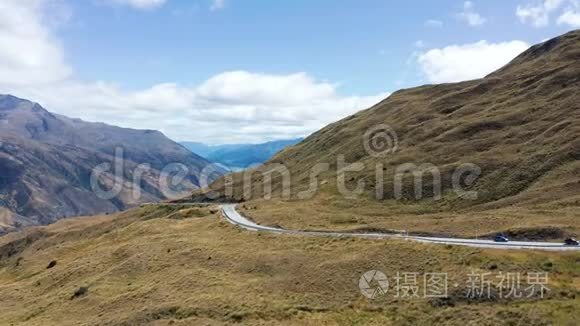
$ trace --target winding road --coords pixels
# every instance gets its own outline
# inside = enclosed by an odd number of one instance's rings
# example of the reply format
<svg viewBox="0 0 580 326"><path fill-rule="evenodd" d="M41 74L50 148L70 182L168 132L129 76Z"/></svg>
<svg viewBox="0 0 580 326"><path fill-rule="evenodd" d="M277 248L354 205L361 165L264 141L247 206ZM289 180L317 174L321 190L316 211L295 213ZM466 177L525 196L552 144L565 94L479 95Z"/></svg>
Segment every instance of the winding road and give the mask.
<svg viewBox="0 0 580 326"><path fill-rule="evenodd" d="M570 246L562 243L540 242L527 242L513 241L505 243L500 243L489 240L481 240L453 238L423 237L392 234L376 233L353 233L325 231L306 231L290 230L273 227L262 226L247 219L238 212L235 204L223 204L221 208L224 216L230 223L251 231L261 231L279 234L287 234L311 236L350 237L373 238L380 239L393 238L426 243L452 245L457 245L482 248L509 249L525 249L540 250L563 251L576 251L580 252L580 246Z"/></svg>

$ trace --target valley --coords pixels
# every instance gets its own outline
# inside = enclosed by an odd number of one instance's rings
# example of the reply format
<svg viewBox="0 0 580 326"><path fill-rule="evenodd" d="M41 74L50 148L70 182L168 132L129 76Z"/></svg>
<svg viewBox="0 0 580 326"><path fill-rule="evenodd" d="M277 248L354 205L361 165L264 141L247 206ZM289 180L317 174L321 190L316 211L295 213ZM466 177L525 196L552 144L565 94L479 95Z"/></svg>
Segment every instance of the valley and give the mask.
<svg viewBox="0 0 580 326"><path fill-rule="evenodd" d="M0 95L0 146L0 326L283 325L483 325L576 326L580 318L580 28L580 4L576 0L499 2L457 1L420 2L352 1L332 2L276 2L141 0L72 1L68 0L0 0Z"/></svg>
<svg viewBox="0 0 580 326"><path fill-rule="evenodd" d="M184 195L200 186L200 180L210 181L226 171L225 170L194 154L157 131L121 128L100 123L91 123L50 113L37 103L7 95L0 95L0 234L33 225L45 225L66 217L118 212L145 202L153 202ZM180 171L185 173L182 182L173 186L165 182L169 175Z"/></svg>
<svg viewBox="0 0 580 326"><path fill-rule="evenodd" d="M281 140L257 144L234 144L214 145L212 146L201 143L191 142L181 142L182 145L190 150L194 153L203 157L210 161L221 165L233 171L238 171L261 164L269 160L273 156L285 148L296 144L302 141L302 137L297 139Z"/></svg>

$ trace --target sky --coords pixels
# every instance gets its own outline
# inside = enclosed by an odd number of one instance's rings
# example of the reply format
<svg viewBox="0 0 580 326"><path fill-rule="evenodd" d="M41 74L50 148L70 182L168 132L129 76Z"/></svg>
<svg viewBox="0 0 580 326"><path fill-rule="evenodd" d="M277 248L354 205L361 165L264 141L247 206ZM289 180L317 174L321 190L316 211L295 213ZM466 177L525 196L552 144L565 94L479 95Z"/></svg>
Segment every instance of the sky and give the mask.
<svg viewBox="0 0 580 326"><path fill-rule="evenodd" d="M341 0L303 0L281 1L245 0L0 0L0 94L10 94L38 102L50 111L77 118L139 129L157 129L176 141L196 141L211 144L252 143L305 136L330 123L373 105L397 90L426 84L463 81L482 77L501 67L532 45L580 27L580 0L427 1Z"/></svg>

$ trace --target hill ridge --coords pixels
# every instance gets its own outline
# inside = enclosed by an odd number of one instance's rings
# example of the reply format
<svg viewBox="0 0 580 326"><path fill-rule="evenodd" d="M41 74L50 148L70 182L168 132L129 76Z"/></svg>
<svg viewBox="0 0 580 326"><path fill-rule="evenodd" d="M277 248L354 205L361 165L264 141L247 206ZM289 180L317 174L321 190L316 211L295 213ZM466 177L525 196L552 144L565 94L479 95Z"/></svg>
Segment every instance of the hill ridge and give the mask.
<svg viewBox="0 0 580 326"><path fill-rule="evenodd" d="M73 119L50 112L37 103L10 95L0 95L0 169L2 173L0 179L0 233L33 224L47 224L64 217L116 212L144 202L153 202L168 198L162 190L162 171L171 164L179 163L188 169L186 177L175 189L184 192L197 188L203 171L211 163L174 142L158 131L131 129ZM109 199L99 197L94 188L91 177L95 169L104 163L112 164L99 180L101 187L122 182L122 189L118 195ZM215 166L209 180L225 170ZM120 162L122 171L114 171L116 159ZM138 197L133 195L133 188L140 189Z"/></svg>
<svg viewBox="0 0 580 326"><path fill-rule="evenodd" d="M560 176L570 169L577 170L580 150L580 117L579 112L580 96L580 30L575 30L530 48L505 66L483 78L464 82L421 86L396 92L376 105L333 123L312 134L302 142L274 156L268 163L285 165L292 174L292 192L294 196L310 182L309 172L318 162L330 163L331 171L321 175L319 182L336 183L336 158L342 154L348 163L358 162L366 164L365 169L351 174L347 183L351 190L361 179L367 183L363 197L375 197L374 166L379 162L385 165L384 199L392 199L395 168L406 163L432 163L441 171L441 185L444 199L434 204L437 209L458 210L476 207L491 208L502 202L554 206L576 204L580 194L580 188L574 187L571 192L564 178L559 187L550 186L551 193L559 196L540 196L537 201L527 197L526 191L550 173ZM363 137L366 131L381 123L391 127L398 137L398 152L379 161L364 151ZM475 164L482 170L481 177L467 190L476 190L479 195L477 200L467 201L451 197L453 170L465 163ZM243 175L235 175L233 200L247 200L263 198L259 175L254 178L252 197L243 196ZM403 186L405 198L413 198L413 180L406 180ZM282 195L282 180L276 177L273 188L275 198ZM425 179L423 185L424 191L433 195L433 181ZM224 196L224 180L219 180L212 186ZM335 185L323 191L336 192ZM195 193L194 197L203 199L203 194ZM255 172L265 172L265 167Z"/></svg>

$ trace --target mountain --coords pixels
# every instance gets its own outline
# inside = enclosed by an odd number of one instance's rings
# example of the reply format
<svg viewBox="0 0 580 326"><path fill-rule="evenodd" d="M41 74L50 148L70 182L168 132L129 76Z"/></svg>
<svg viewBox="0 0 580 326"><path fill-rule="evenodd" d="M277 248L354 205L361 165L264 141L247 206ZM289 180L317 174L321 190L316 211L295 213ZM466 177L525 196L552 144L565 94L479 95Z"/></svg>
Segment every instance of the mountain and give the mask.
<svg viewBox="0 0 580 326"><path fill-rule="evenodd" d="M233 175L233 194L227 194L224 186L226 179L220 179L211 187L221 195L221 200L249 201L264 198L262 172L270 171L269 164L283 164L291 174L291 201L279 201L284 196L282 177L277 172L273 180L273 200L263 202L265 213L256 212L252 218L274 224L298 227L327 227L340 217L345 227L361 226L383 228L420 228L419 222L409 225L409 218L421 215L420 221L426 221L425 214L433 214L432 224L422 225L423 231L446 228L461 220L464 226L461 232L474 232L469 223L480 223L482 229L492 231L528 227L536 224L543 229L553 226L565 231L578 230L577 220L580 195L580 29L531 47L501 69L481 79L457 83L424 86L398 91L376 105L330 125L313 134L300 143L281 152L253 173L253 184L243 184L243 174ZM338 184L337 163L340 157L347 163L357 163L365 166L345 175L345 188L351 190L362 184L362 193L349 201L342 195ZM365 146L365 135L381 124L389 126L388 139L369 144L390 146L392 151L376 158ZM306 200L296 201L298 194L312 186L311 172L318 163L329 163L329 170L317 175L319 190ZM421 183L397 170L405 164L430 165L418 171ZM456 191L457 183L462 190L476 192L474 198L466 199ZM472 181L459 171L467 167L474 170ZM434 167L440 176L439 183L428 167ZM423 196L422 200L415 194L416 185ZM204 195L196 191L194 199L203 199ZM402 185L400 194L395 191L398 181ZM449 223L441 223L441 218L449 218ZM377 172L384 183L377 182ZM439 186L441 198L436 198ZM472 213L473 219L463 218Z"/></svg>
<svg viewBox="0 0 580 326"><path fill-rule="evenodd" d="M302 138L274 141L258 144L243 144L211 145L195 142L184 142L181 144L193 152L209 160L223 165L233 170L240 170L258 164L264 163L277 153L286 147L294 145L304 139Z"/></svg>
<svg viewBox="0 0 580 326"><path fill-rule="evenodd" d="M180 142L181 145L185 147L189 150L198 155L203 157L207 157L214 149L215 148L228 146L226 145L217 145L213 146L198 142Z"/></svg>
<svg viewBox="0 0 580 326"><path fill-rule="evenodd" d="M115 127L100 123L91 123L50 113L38 104L8 95L0 95L0 232L28 225L47 224L64 217L119 211L140 203L158 201L166 198L172 191L180 193L194 189L198 186L201 170L210 163L169 139L159 132L151 130L137 130ZM160 174L171 163L182 163L189 171L183 181L178 185L163 192ZM105 162L115 165L98 180L101 189L109 190L117 180L123 186L118 195L111 198L97 195L91 185L91 172ZM140 196L133 196L132 188L133 180L139 183ZM137 168L141 164L148 164L150 168ZM114 157L123 154L118 161Z"/></svg>

